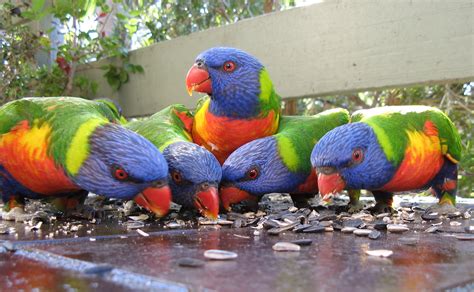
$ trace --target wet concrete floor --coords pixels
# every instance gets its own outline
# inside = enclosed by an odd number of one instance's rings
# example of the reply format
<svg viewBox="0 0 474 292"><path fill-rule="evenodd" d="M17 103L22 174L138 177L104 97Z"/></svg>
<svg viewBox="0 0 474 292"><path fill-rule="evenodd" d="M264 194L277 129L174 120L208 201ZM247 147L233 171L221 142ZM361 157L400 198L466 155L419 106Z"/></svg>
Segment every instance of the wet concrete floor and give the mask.
<svg viewBox="0 0 474 292"><path fill-rule="evenodd" d="M141 228L148 236L141 235L135 230L129 230L117 222L104 222L95 225L85 220L77 232L59 232L51 237L63 222L41 226L41 232L25 231L23 223L0 222L17 230L16 235L8 234L0 235L0 239L9 250L4 249L0 256L0 291L32 290L36 288L45 291L107 291L142 290L201 291L205 290L226 291L425 291L452 289L459 291L472 291L474 280L474 241L459 240L454 236L464 234L464 227L474 225L472 219L456 219L462 226L452 226L446 221L439 227L441 232L433 233L423 232L431 223L409 225L410 231L400 234L383 231L378 241L337 231L314 234L305 234L286 231L276 236L267 234L265 230L257 231L252 227L236 228L216 225L204 226L193 229L182 229L164 230L162 226L154 223ZM290 241L303 238L314 240L310 246L302 246L300 252L277 252L272 250L272 245L280 241ZM216 261L205 259L202 253L209 249L218 249L236 252L238 256L236 260ZM393 255L387 259L365 255L365 250L386 249L393 251ZM181 258L192 258L204 261L204 265L197 267L182 267L178 263ZM410 238L408 245L405 238Z"/></svg>

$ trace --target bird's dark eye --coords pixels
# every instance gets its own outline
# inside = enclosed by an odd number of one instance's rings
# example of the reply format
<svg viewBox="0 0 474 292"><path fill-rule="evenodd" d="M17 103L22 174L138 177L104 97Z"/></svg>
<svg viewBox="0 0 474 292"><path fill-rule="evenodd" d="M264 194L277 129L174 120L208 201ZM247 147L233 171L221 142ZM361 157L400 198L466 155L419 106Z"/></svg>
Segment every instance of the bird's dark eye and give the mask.
<svg viewBox="0 0 474 292"><path fill-rule="evenodd" d="M253 168L248 171L247 171L246 175L247 179L254 180L259 177L259 172L257 168Z"/></svg>
<svg viewBox="0 0 474 292"><path fill-rule="evenodd" d="M225 62L223 66L223 70L227 72L233 72L236 68L236 67L235 63L231 61L226 61L228 62Z"/></svg>
<svg viewBox="0 0 474 292"><path fill-rule="evenodd" d="M113 173L115 179L122 181L127 180L129 176L127 172L122 168L120 167L116 167Z"/></svg>
<svg viewBox="0 0 474 292"><path fill-rule="evenodd" d="M182 181L182 175L177 171L173 171L171 174L171 176L174 182L177 183L181 183Z"/></svg>
<svg viewBox="0 0 474 292"><path fill-rule="evenodd" d="M352 159L354 163L358 163L362 162L363 158L364 158L363 151L360 149L354 149L352 155Z"/></svg>

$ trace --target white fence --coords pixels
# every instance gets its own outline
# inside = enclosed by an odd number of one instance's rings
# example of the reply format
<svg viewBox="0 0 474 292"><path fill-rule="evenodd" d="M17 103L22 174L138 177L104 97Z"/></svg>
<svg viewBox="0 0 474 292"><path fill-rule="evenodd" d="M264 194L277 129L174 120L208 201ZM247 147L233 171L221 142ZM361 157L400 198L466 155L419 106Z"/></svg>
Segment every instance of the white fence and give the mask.
<svg viewBox="0 0 474 292"><path fill-rule="evenodd" d="M327 0L313 5L265 15L222 27L211 29L160 43L131 52L131 62L143 65L146 74L132 75L130 81L117 92L112 92L105 81L101 70L89 70L84 73L100 82L99 96L107 96L118 99L124 108L126 116L137 116L151 114L172 103L183 103L192 107L198 97L189 97L186 92L184 78L198 53L213 46L231 46L241 48L258 57L266 66L274 82L277 92L284 98L320 95L432 83L460 82L474 80L474 0L410 0Z"/></svg>

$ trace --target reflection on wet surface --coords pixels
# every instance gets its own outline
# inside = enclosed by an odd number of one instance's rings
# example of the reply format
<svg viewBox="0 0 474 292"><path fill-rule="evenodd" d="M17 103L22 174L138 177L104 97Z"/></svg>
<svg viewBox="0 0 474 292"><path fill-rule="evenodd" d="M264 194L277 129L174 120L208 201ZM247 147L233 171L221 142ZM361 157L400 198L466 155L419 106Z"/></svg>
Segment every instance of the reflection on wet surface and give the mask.
<svg viewBox="0 0 474 292"><path fill-rule="evenodd" d="M472 241L462 241L439 234L413 233L414 231L399 235L383 233L382 238L376 241L337 232L318 234L298 234L287 232L276 237L261 232L259 236L255 236L252 229L236 229L210 227L199 230L189 230L165 232L147 237L138 237L102 239L92 242L85 240L81 242L71 242L63 245L37 244L33 247L69 257L99 263L107 263L130 271L186 284L194 289L205 288L223 291L252 290L256 289L285 291L296 290L347 290L350 286L362 290L366 289L390 291L409 290L429 290L450 286L474 279L474 250ZM236 252L240 255L235 261L207 261L203 267L193 268L177 266L177 260L184 257L190 257L204 260L203 252L208 249L222 249ZM289 241L302 238L310 238L314 240L312 246L302 247L301 252L274 252L271 245L279 241ZM394 255L387 259L369 257L363 252L368 249L393 249ZM403 237L414 237L419 239L416 245L407 245L398 240Z"/></svg>
<svg viewBox="0 0 474 292"><path fill-rule="evenodd" d="M0 290L3 291L56 291L88 291L92 290L103 291L108 290L119 291L123 291L123 288L110 282L103 281L99 278L90 278L81 277L76 274L45 266L37 262L26 259L21 257L5 253L0 255Z"/></svg>

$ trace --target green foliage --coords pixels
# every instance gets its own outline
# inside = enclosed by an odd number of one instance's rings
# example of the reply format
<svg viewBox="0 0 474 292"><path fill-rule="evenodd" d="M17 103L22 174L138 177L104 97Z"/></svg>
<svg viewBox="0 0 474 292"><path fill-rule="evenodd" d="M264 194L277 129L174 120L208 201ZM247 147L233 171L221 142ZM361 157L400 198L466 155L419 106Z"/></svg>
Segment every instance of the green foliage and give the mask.
<svg viewBox="0 0 474 292"><path fill-rule="evenodd" d="M102 69L109 84L113 89L117 90L129 80L129 74L144 73L143 67L129 62L128 45L129 32L125 29L108 33L104 31L105 25L114 18L109 16L117 9L115 4L111 7L107 5L105 0L83 0L75 1L59 0L53 1L51 6L46 6L44 0L33 0L30 5L16 6L11 3L7 2L0 5L0 14L2 21L0 28L5 30L0 42L3 55L0 65L2 83L0 87L0 103L25 96L40 96L79 95L85 97L91 97L96 93L98 86L96 82L80 74L82 70L91 68L90 62L106 58L111 58L112 62ZM30 26L52 14L59 23L56 27L44 32L35 32ZM41 66L36 62L38 54L50 55L54 51L58 55L49 66ZM55 48L48 36L50 32L55 29L64 37L64 42ZM125 27L128 23L129 19L118 20L117 27ZM96 24L94 28L85 28L92 23ZM100 13L96 15L96 7L100 7Z"/></svg>
<svg viewBox="0 0 474 292"><path fill-rule="evenodd" d="M170 39L213 27L233 23L243 19L294 6L294 1L270 0L263 1L251 0L220 1L208 0L163 0L161 1L139 1L141 4L136 1L128 1L130 9L128 15L122 14L117 16L123 18L132 17L136 17L135 21L129 23L128 29L139 31L142 35L140 41L142 47L151 43Z"/></svg>

